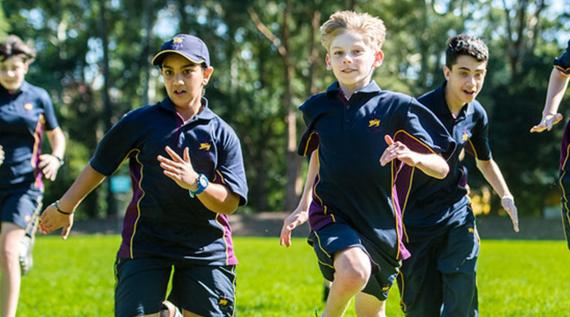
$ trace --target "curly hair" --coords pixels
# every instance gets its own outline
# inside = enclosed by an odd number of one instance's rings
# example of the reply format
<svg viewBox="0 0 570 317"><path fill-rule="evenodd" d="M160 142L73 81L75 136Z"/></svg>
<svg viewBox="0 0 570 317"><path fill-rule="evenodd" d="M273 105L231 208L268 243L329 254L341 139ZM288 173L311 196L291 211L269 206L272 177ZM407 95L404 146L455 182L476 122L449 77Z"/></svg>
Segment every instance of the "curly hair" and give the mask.
<svg viewBox="0 0 570 317"><path fill-rule="evenodd" d="M35 59L36 55L35 49L29 46L21 40L18 36L14 35L9 35L0 42L0 61L3 61L11 57L16 56L21 56L25 62L31 62Z"/></svg>
<svg viewBox="0 0 570 317"><path fill-rule="evenodd" d="M380 18L372 16L367 13L359 13L352 11L337 11L331 15L327 21L320 26L321 43L326 50L329 51L332 40L341 33L348 30L360 32L365 36L365 42L371 47L376 50L380 50L385 40L386 32L386 28L383 21Z"/></svg>
<svg viewBox="0 0 570 317"><path fill-rule="evenodd" d="M459 56L466 55L474 58L480 62L484 62L488 61L489 55L488 47L481 39L465 34L460 34L450 38L447 43L446 54L446 66L451 69L456 62Z"/></svg>

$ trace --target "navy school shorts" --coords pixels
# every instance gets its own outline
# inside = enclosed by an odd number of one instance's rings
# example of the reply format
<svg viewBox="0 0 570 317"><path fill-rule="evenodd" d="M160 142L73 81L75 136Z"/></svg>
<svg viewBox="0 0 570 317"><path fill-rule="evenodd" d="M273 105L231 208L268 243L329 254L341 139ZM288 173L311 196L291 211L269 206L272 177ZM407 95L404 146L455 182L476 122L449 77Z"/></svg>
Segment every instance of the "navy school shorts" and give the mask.
<svg viewBox="0 0 570 317"><path fill-rule="evenodd" d="M13 223L22 228L26 228L27 225L32 218L33 213L39 210L43 196L43 192L38 189L25 187L23 188L19 188L8 190L0 191L0 218L2 222L8 222Z"/></svg>
<svg viewBox="0 0 570 317"><path fill-rule="evenodd" d="M394 259L390 259L379 251L372 242L358 234L353 228L348 225L339 223L332 223L316 231L311 231L308 242L313 247L318 259L319 267L324 278L330 281L334 279L334 254L352 247L359 247L370 257L372 265L372 272L369 280L362 292L372 295L382 301L386 300L390 289L395 280L399 270L400 262Z"/></svg>
<svg viewBox="0 0 570 317"><path fill-rule="evenodd" d="M164 258L149 258L121 259L117 258L115 265L116 286L115 291L115 317L130 317L160 312L162 302L166 299L168 284L172 273L172 288L167 300L173 303L179 308L202 316L229 317L234 315L235 293L235 266L216 266L198 265L179 262Z"/></svg>

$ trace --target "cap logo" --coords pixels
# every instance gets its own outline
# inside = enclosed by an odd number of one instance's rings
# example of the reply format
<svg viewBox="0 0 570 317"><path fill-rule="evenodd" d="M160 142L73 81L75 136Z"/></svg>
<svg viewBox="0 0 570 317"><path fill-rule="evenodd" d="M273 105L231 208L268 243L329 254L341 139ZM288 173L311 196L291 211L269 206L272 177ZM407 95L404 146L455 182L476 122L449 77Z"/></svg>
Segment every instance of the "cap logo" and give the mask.
<svg viewBox="0 0 570 317"><path fill-rule="evenodd" d="M173 41L174 44L179 44L183 42L183 38L181 37L174 37L172 41Z"/></svg>

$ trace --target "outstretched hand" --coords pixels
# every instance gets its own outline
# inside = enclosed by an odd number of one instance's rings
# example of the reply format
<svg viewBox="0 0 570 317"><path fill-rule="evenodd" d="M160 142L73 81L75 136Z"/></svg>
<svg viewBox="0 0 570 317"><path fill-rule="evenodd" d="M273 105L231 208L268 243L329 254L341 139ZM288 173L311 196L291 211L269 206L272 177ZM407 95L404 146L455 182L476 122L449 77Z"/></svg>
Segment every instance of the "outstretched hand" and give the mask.
<svg viewBox="0 0 570 317"><path fill-rule="evenodd" d="M394 141L388 134L384 138L388 146L382 154L380 158L380 162L381 166L384 166L393 160L397 159L410 166L416 166L419 160L418 153L412 151L404 144L398 141Z"/></svg>
<svg viewBox="0 0 570 317"><path fill-rule="evenodd" d="M291 234L294 229L304 223L308 220L308 211L299 209L297 209L293 212L286 218L284 220L280 235L280 246L290 247L292 243L291 240Z"/></svg>
<svg viewBox="0 0 570 317"><path fill-rule="evenodd" d="M518 211L516 206L514 202L514 198L511 196L506 196L501 199L501 204L504 209L505 209L511 220L513 225L513 229L515 232L519 232L519 228Z"/></svg>
<svg viewBox="0 0 570 317"><path fill-rule="evenodd" d="M558 124L563 118L563 115L559 113L555 113L557 114L549 114L542 117L541 121L537 125L533 126L530 130L531 133L538 133L546 131L550 131L554 125Z"/></svg>
<svg viewBox="0 0 570 317"><path fill-rule="evenodd" d="M196 185L196 180L198 176L197 172L193 168L189 154L189 149L187 146L184 150L182 159L174 150L167 146L166 145L165 150L170 157L170 159L159 155L157 157L164 174L165 175L174 181L181 187L185 189L193 189Z"/></svg>

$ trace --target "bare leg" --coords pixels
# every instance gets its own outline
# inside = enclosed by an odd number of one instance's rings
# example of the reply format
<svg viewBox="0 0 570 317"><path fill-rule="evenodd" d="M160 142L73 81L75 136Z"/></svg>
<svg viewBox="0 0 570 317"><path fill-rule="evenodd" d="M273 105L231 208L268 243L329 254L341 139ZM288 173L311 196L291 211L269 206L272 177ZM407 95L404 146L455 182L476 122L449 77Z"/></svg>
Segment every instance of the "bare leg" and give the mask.
<svg viewBox="0 0 570 317"><path fill-rule="evenodd" d="M2 222L0 231L0 265L2 273L2 317L15 317L18 303L21 283L21 274L19 262L20 247L20 243L26 231L12 223Z"/></svg>
<svg viewBox="0 0 570 317"><path fill-rule="evenodd" d="M339 317L343 315L351 298L361 291L367 283L371 273L371 265L369 257L359 248L353 247L337 253L334 260L334 265L335 271L334 278L326 304L323 316L328 317Z"/></svg>
<svg viewBox="0 0 570 317"><path fill-rule="evenodd" d="M377 298L371 295L361 292L356 295L355 308L357 317L386 317L386 301L381 301Z"/></svg>

